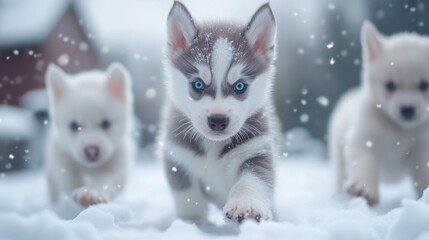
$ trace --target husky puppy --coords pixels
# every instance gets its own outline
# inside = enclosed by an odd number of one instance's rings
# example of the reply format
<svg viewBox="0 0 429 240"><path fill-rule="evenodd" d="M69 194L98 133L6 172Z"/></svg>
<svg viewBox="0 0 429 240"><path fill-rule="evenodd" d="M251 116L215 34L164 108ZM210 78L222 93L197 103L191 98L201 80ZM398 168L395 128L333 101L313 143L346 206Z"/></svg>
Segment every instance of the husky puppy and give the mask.
<svg viewBox="0 0 429 240"><path fill-rule="evenodd" d="M429 60L429 39L415 34L403 33L387 37L380 34L370 22L365 22L362 27L361 34L361 39L363 51L363 79L360 87L349 92L341 99L332 116L329 133L330 156L336 170L336 184L339 192L345 191L354 196L364 197L371 205L379 202L379 181L397 181L407 174L411 174L415 189L420 196L429 185L429 170L428 166L429 156L429 69L426 65Z"/></svg>
<svg viewBox="0 0 429 240"><path fill-rule="evenodd" d="M271 97L276 25L272 10L268 4L263 5L254 15L249 23L244 26L222 22L196 23L184 5L176 0L168 17L167 43L166 82L168 98L164 109L162 126L158 141L160 157L163 161L166 173L174 198L178 217L193 221L205 220L209 203L213 203L222 209L226 220L241 223L244 219L265 220L272 219L272 208L274 181L273 160L278 157L274 139L278 130Z"/></svg>
<svg viewBox="0 0 429 240"><path fill-rule="evenodd" d="M110 201L119 193L124 186L130 165L133 161L132 126L132 97L130 87L130 78L128 73L122 65L115 63L108 67L107 72L87 72L72 76L65 73L54 64L50 64L47 71L46 80L50 103L50 109L51 123L49 136L47 142L46 167L50 196L53 203L58 202L60 195L64 194L82 206L86 206Z"/></svg>

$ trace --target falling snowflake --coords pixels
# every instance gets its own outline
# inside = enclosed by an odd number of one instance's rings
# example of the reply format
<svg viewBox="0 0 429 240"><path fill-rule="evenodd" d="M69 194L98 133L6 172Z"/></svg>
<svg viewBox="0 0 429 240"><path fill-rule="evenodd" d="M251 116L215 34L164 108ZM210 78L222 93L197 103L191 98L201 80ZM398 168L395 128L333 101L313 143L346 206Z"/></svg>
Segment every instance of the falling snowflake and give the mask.
<svg viewBox="0 0 429 240"><path fill-rule="evenodd" d="M355 65L359 65L360 64L360 60L359 59L355 59L354 62Z"/></svg>
<svg viewBox="0 0 429 240"><path fill-rule="evenodd" d="M19 50L15 49L13 52L13 54L17 56L18 54L19 56Z"/></svg>
<svg viewBox="0 0 429 240"><path fill-rule="evenodd" d="M57 63L61 66L65 66L69 64L70 60L70 58L68 54L63 54L59 56L57 60Z"/></svg>
<svg viewBox="0 0 429 240"><path fill-rule="evenodd" d="M380 104L376 104L377 108L381 108L383 106Z"/></svg>
<svg viewBox="0 0 429 240"><path fill-rule="evenodd" d="M46 125L48 125L49 121L48 120L44 120L43 124Z"/></svg>
<svg viewBox="0 0 429 240"><path fill-rule="evenodd" d="M103 46L101 50L102 50L102 53L106 54L110 52L110 48L106 46Z"/></svg>
<svg viewBox="0 0 429 240"><path fill-rule="evenodd" d="M283 154L283 158L284 156L286 158L288 155L287 151L286 153L285 151Z"/></svg>
<svg viewBox="0 0 429 240"><path fill-rule="evenodd" d="M141 59L141 55L137 53L135 54L133 55L135 56L133 56L135 60L140 60Z"/></svg>
<svg viewBox="0 0 429 240"><path fill-rule="evenodd" d="M80 42L79 45L79 50L82 51L87 51L89 49L89 45L85 42Z"/></svg>
<svg viewBox="0 0 429 240"><path fill-rule="evenodd" d="M324 107L327 107L329 104L329 100L328 98L324 96L321 96L317 98L317 100L320 105Z"/></svg>
<svg viewBox="0 0 429 240"><path fill-rule="evenodd" d="M394 62L390 62L390 66L394 66Z"/></svg>
<svg viewBox="0 0 429 240"><path fill-rule="evenodd" d="M333 65L335 64L335 61L333 57L330 59L330 64Z"/></svg>
<svg viewBox="0 0 429 240"><path fill-rule="evenodd" d="M177 167L174 166L171 168L172 172L177 172Z"/></svg>
<svg viewBox="0 0 429 240"><path fill-rule="evenodd" d="M307 123L309 120L309 115L305 113L306 114L302 114L300 117L300 122L303 123Z"/></svg>
<svg viewBox="0 0 429 240"><path fill-rule="evenodd" d="M301 92L302 95L307 95L308 93L308 89L304 88L303 88Z"/></svg>
<svg viewBox="0 0 429 240"><path fill-rule="evenodd" d="M210 191L211 189L211 187L210 186L206 186L205 189L206 191Z"/></svg>
<svg viewBox="0 0 429 240"><path fill-rule="evenodd" d="M367 141L366 143L366 147L371 148L373 145L372 141Z"/></svg>
<svg viewBox="0 0 429 240"><path fill-rule="evenodd" d="M10 170L12 168L12 164L10 163L6 163L5 165L5 169L8 170Z"/></svg>
<svg viewBox="0 0 429 240"><path fill-rule="evenodd" d="M156 97L157 93L156 89L152 88L148 88L150 89L147 89L145 94L147 99L152 99Z"/></svg>
<svg viewBox="0 0 429 240"><path fill-rule="evenodd" d="M13 154L9 154L9 159L14 159L15 158Z"/></svg>
<svg viewBox="0 0 429 240"><path fill-rule="evenodd" d="M325 46L329 49L333 48L334 46L334 42L332 42L328 44Z"/></svg>

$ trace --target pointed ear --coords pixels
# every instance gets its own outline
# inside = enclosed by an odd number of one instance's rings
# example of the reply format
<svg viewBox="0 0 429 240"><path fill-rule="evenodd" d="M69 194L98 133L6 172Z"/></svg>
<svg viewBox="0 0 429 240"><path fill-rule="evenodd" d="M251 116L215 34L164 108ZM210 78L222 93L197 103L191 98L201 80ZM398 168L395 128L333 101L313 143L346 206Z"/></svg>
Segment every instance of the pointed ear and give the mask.
<svg viewBox="0 0 429 240"><path fill-rule="evenodd" d="M258 9L247 26L245 32L245 36L247 39L252 50L260 53L266 56L271 52L273 52L275 43L276 33L276 21L273 13L268 2Z"/></svg>
<svg viewBox="0 0 429 240"><path fill-rule="evenodd" d="M383 51L383 37L378 31L374 25L369 21L365 21L362 26L361 31L361 41L363 52L363 56L365 61L367 61L371 62L378 58Z"/></svg>
<svg viewBox="0 0 429 240"><path fill-rule="evenodd" d="M130 86L130 77L128 72L124 66L122 64L118 63L112 63L108 68L106 71L107 78L106 83L107 88L112 92L117 99L124 102L128 100L128 93Z"/></svg>
<svg viewBox="0 0 429 240"><path fill-rule="evenodd" d="M167 40L169 53L173 55L182 51L186 49L190 44L195 37L197 33L197 28L192 17L186 7L182 3L175 1L173 6L169 14L167 21Z"/></svg>
<svg viewBox="0 0 429 240"><path fill-rule="evenodd" d="M50 63L47 69L45 79L46 88L47 88L50 99L54 102L58 102L64 95L68 88L67 79L67 74L61 69L54 64Z"/></svg>

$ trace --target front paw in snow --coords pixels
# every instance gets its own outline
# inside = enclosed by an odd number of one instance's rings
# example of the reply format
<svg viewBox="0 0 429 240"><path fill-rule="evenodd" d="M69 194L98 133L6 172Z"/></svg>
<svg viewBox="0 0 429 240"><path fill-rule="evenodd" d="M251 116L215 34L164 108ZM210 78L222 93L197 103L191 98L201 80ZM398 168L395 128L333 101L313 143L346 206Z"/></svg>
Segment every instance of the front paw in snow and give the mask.
<svg viewBox="0 0 429 240"><path fill-rule="evenodd" d="M263 202L259 200L255 199L243 199L240 198L236 199L229 199L223 210L224 216L225 216L225 220L229 222L233 222L241 224L244 220L249 219L255 220L255 221L259 222L262 220L267 221L272 219L272 213L269 206Z"/></svg>
<svg viewBox="0 0 429 240"><path fill-rule="evenodd" d="M353 196L362 197L367 201L369 205L373 206L379 202L379 194L378 189L376 184L372 184L366 183L363 181L356 180L352 181L348 181L346 185L346 192Z"/></svg>
<svg viewBox="0 0 429 240"><path fill-rule="evenodd" d="M109 199L107 195L97 190L86 188L88 187L83 187L74 191L72 195L73 199L76 203L81 205L84 206L88 206L97 204L102 203L106 203L110 200Z"/></svg>

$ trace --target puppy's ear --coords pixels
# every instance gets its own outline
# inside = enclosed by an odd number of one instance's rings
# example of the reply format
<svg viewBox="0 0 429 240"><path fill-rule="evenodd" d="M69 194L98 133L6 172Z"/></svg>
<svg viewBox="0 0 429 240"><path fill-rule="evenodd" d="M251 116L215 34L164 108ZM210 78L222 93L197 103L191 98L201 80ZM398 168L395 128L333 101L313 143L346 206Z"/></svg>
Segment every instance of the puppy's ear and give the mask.
<svg viewBox="0 0 429 240"><path fill-rule="evenodd" d="M175 1L173 6L168 16L167 23L167 38L168 50L171 55L173 55L181 52L187 48L195 37L197 33L197 28L193 19L186 7L182 3Z"/></svg>
<svg viewBox="0 0 429 240"><path fill-rule="evenodd" d="M363 57L365 61L371 62L377 59L383 51L384 46L383 45L383 41L384 41L383 37L378 31L374 25L369 21L366 20L363 24L361 30L361 41L363 52Z"/></svg>
<svg viewBox="0 0 429 240"><path fill-rule="evenodd" d="M250 46L253 51L261 54L266 57L268 57L273 54L274 50L275 41L276 35L276 21L273 13L268 2L259 8L253 16L247 26L244 34L248 41Z"/></svg>
<svg viewBox="0 0 429 240"><path fill-rule="evenodd" d="M124 102L129 100L128 92L130 87L130 77L128 72L124 66L122 64L118 63L112 63L108 68L106 71L107 78L106 85L109 91L119 100Z"/></svg>
<svg viewBox="0 0 429 240"><path fill-rule="evenodd" d="M68 89L67 78L67 76L65 72L54 64L50 63L47 69L45 78L45 82L48 92L49 97L51 101L55 103L61 100L61 99L64 95Z"/></svg>

